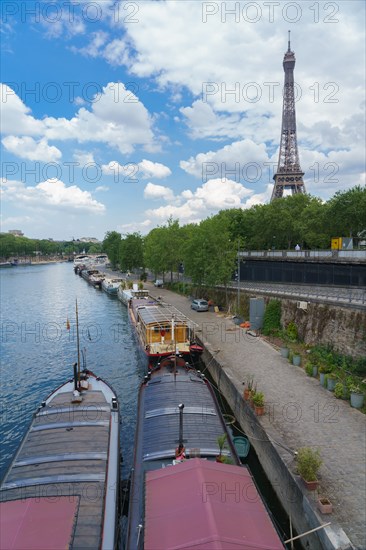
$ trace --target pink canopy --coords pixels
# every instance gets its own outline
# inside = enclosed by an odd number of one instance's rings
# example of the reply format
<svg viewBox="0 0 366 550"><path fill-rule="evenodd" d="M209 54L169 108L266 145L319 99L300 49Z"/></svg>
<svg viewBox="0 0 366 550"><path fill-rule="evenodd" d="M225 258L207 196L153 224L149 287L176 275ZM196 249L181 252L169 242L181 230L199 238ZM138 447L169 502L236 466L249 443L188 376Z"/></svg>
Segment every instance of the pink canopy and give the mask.
<svg viewBox="0 0 366 550"><path fill-rule="evenodd" d="M8 550L65 550L71 544L75 517L78 509L79 497L69 497L30 498L0 503L0 548Z"/></svg>
<svg viewBox="0 0 366 550"><path fill-rule="evenodd" d="M278 550L284 547L270 519L267 511L256 489L251 476L246 468L194 458L172 466L148 472L146 480L145 523L145 550L200 549L212 550L221 549L251 550L255 549Z"/></svg>

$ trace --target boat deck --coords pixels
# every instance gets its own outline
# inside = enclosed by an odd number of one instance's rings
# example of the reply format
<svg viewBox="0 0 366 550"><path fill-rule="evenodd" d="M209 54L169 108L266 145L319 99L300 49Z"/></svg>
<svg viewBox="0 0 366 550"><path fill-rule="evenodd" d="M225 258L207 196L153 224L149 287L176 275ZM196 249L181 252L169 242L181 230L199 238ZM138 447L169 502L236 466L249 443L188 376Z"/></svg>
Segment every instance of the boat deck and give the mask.
<svg viewBox="0 0 366 550"><path fill-rule="evenodd" d="M93 378L88 381L90 389L82 393L83 399L81 403L72 403L73 383L69 383L40 407L36 412L28 432L2 484L0 495L1 502L23 499L47 499L50 507L62 497L68 497L68 502L76 502L76 516L69 548L97 548L101 547L103 519L105 504L105 490L108 468L108 454L111 424L118 422L118 418L112 415L110 396L99 388L100 382ZM117 492L117 486L111 489ZM113 428L118 430L118 425Z"/></svg>

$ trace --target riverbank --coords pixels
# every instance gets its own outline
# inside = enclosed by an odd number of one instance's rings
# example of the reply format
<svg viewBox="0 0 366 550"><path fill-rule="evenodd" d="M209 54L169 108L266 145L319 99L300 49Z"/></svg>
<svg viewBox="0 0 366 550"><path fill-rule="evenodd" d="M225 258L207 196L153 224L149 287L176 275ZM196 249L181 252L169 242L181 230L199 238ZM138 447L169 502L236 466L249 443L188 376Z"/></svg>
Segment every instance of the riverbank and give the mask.
<svg viewBox="0 0 366 550"><path fill-rule="evenodd" d="M153 296L159 296L179 309L197 324L197 334L205 348L203 359L207 368L225 397L242 428L248 436L257 453L263 467L286 511L291 516L298 533L331 521L331 525L307 539L311 549L321 548L338 549L354 548L365 550L366 546L365 519L365 436L366 420L364 415L344 402L337 400L314 379L306 376L303 370L292 366L271 346L259 337L251 336L233 322L232 318L210 312L198 313L191 310L189 299L147 283L147 287ZM317 492L307 491L296 473L296 454L298 449L305 446L319 449L324 463L320 470L320 494L329 498L334 506L332 516L323 515L316 509ZM257 417L242 398L243 382L249 376L253 376L258 390L265 394L266 414L262 417Z"/></svg>

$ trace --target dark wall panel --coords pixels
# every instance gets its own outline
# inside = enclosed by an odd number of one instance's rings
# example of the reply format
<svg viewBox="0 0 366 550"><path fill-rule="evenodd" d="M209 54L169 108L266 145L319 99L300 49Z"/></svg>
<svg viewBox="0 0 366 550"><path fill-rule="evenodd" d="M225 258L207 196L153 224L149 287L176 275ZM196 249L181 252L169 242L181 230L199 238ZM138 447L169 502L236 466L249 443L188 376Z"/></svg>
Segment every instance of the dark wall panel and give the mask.
<svg viewBox="0 0 366 550"><path fill-rule="evenodd" d="M256 260L241 260L240 267L240 280L245 281L274 282L322 285L351 286L366 286L366 264L331 264L308 262L294 262L278 261Z"/></svg>

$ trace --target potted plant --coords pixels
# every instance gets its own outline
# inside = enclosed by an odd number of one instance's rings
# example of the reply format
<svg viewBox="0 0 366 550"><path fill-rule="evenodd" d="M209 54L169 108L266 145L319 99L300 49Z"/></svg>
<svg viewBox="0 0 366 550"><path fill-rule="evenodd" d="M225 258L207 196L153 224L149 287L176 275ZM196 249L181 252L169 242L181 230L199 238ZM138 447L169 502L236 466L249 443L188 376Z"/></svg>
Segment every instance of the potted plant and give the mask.
<svg viewBox="0 0 366 550"><path fill-rule="evenodd" d="M329 373L327 376L327 389L330 391L334 391L337 382L337 378L335 374L333 373Z"/></svg>
<svg viewBox="0 0 366 550"><path fill-rule="evenodd" d="M363 407L364 398L364 394L358 384L351 384L349 387L350 394L350 398L351 406L355 408L360 409Z"/></svg>
<svg viewBox="0 0 366 550"><path fill-rule="evenodd" d="M254 405L254 408L256 415L261 416L264 414L264 395L262 392L258 392L253 395L253 396L252 400Z"/></svg>
<svg viewBox="0 0 366 550"><path fill-rule="evenodd" d="M292 360L292 364L295 366L300 366L301 364L301 355L298 353L294 352L293 355Z"/></svg>
<svg viewBox="0 0 366 550"><path fill-rule="evenodd" d="M222 456L222 452L225 446L227 436L225 433L217 437L217 441L219 448L219 454L220 455L216 456L216 462L220 462L220 463L224 461L224 457Z"/></svg>
<svg viewBox="0 0 366 550"><path fill-rule="evenodd" d="M322 463L322 460L318 449L314 450L309 447L303 447L299 449L297 457L297 467L299 475L301 476L308 490L315 490L320 482L317 479L317 474L320 467Z"/></svg>
<svg viewBox="0 0 366 550"><path fill-rule="evenodd" d="M318 366L313 364L312 367L312 375L313 377L317 377L318 371Z"/></svg>
<svg viewBox="0 0 366 550"><path fill-rule="evenodd" d="M326 497L319 497L317 501L317 504L318 508L322 514L328 514L332 513L332 504L328 498Z"/></svg>
<svg viewBox="0 0 366 550"><path fill-rule="evenodd" d="M248 400L250 399L253 388L254 381L254 377L250 375L250 377L249 375L244 383L243 381L244 386L245 386L244 390L243 395L244 400Z"/></svg>
<svg viewBox="0 0 366 550"><path fill-rule="evenodd" d="M288 358L290 349L289 350L288 339L287 334L285 330L281 330L278 334L282 341L282 343L280 347L280 353L282 357L287 358Z"/></svg>
<svg viewBox="0 0 366 550"><path fill-rule="evenodd" d="M320 384L323 386L325 386L326 381L325 377L328 372L330 372L328 365L322 364L319 369L320 380Z"/></svg>

